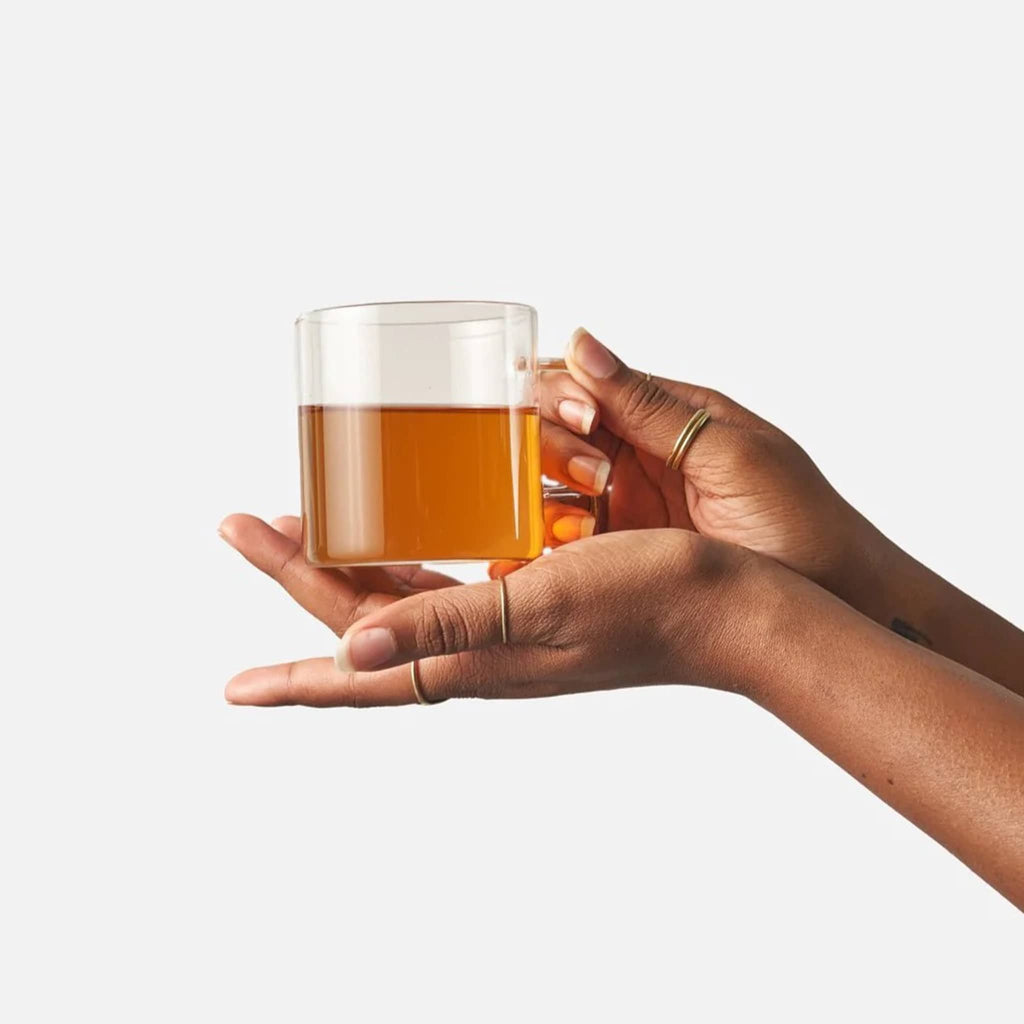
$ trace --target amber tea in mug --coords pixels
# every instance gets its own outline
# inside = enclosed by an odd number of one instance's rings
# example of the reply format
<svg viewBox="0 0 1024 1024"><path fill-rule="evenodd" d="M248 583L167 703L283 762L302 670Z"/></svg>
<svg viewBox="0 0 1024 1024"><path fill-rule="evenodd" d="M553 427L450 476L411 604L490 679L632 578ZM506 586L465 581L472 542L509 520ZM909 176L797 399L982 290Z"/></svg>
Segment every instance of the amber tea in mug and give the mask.
<svg viewBox="0 0 1024 1024"><path fill-rule="evenodd" d="M368 561L386 563L488 559L532 559L541 553L543 538L538 414L536 409L457 406L302 406L299 411L302 460L302 510L307 529L305 540L308 561L322 565Z"/></svg>
<svg viewBox="0 0 1024 1024"><path fill-rule="evenodd" d="M534 558L544 546L539 414L536 393L536 313L528 305L482 302L422 302L340 307L308 313L297 320L303 542L308 562L320 566Z"/></svg>

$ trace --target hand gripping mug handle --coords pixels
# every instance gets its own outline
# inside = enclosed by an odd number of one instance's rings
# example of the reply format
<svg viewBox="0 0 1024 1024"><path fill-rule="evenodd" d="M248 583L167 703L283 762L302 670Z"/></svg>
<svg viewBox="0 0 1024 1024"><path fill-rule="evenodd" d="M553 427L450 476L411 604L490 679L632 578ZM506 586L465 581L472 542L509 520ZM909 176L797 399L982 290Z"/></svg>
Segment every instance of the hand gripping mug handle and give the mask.
<svg viewBox="0 0 1024 1024"><path fill-rule="evenodd" d="M543 495L545 502L552 501L582 509L595 518L595 533L607 532L609 513L609 501L613 485L612 474L610 474L603 492L599 495L584 494L562 484L544 482L543 487ZM564 359L553 357L537 357L537 372L554 371L565 371L567 367Z"/></svg>

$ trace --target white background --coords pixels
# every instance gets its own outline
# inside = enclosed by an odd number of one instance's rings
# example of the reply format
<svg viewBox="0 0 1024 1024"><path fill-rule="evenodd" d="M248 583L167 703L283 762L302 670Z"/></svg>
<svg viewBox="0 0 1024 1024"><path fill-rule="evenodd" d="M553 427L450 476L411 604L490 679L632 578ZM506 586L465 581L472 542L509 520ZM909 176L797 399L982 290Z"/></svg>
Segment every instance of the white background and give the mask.
<svg viewBox="0 0 1024 1024"><path fill-rule="evenodd" d="M1020 400L1024 254L1024 36L1016 3L397 4L19 4L0 30L2 113L4 612L2 1016L10 1021L1019 1020L1023 917L983 882L764 712L729 695L667 687L510 705L471 702L371 712L233 709L222 702L222 683L241 667L331 652L331 636L216 538L218 519L239 509L270 516L296 510L297 476L291 326L295 313L325 304L395 298L494 298L527 301L540 310L543 349L556 353L581 322L638 366L721 388L798 437L845 495L902 545L1005 616L1024 622Z"/></svg>

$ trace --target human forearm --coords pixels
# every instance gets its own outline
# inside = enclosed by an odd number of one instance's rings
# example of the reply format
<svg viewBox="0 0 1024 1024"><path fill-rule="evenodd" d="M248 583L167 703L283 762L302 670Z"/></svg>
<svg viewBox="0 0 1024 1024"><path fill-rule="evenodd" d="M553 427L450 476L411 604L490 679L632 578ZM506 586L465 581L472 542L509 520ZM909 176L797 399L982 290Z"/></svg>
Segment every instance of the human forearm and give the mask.
<svg viewBox="0 0 1024 1024"><path fill-rule="evenodd" d="M847 556L842 567L828 583L828 588L857 610L883 626L977 672L1019 694L1024 694L1024 633L908 555L860 516L856 514Z"/></svg>
<svg viewBox="0 0 1024 1024"><path fill-rule="evenodd" d="M902 814L938 840L1016 904L1024 909L1024 700L974 672L879 627L806 581L785 580L764 603L769 608L761 651L748 668L753 697Z"/></svg>
<svg viewBox="0 0 1024 1024"><path fill-rule="evenodd" d="M585 444L611 435L613 498L609 500L609 529L672 526L695 529L706 537L735 544L768 557L823 586L888 629L894 629L1024 695L1024 633L957 590L898 549L842 499L803 449L785 433L714 390L658 377L631 368L582 327L573 334L565 358L571 380L585 390L600 413L600 431L560 456L568 466L570 450L585 454ZM683 462L677 461L676 447L700 412L710 415L699 435L690 435ZM542 386L552 408L561 394L558 374L551 374ZM663 465L681 466L682 474L663 471Z"/></svg>

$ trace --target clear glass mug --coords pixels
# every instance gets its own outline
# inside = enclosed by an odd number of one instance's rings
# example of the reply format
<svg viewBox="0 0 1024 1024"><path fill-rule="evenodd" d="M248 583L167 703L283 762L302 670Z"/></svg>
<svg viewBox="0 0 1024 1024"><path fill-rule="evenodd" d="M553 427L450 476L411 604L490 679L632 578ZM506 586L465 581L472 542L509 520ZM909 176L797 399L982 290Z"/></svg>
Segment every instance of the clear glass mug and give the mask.
<svg viewBox="0 0 1024 1024"><path fill-rule="evenodd" d="M514 303L429 301L340 306L308 312L296 320L303 539L306 560L317 567L536 558L545 548L543 504L545 497L592 511L600 527L604 503L565 488L545 485L541 475L538 375L543 369L565 369L562 360L537 358L537 313L532 307Z"/></svg>

